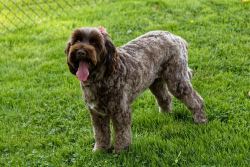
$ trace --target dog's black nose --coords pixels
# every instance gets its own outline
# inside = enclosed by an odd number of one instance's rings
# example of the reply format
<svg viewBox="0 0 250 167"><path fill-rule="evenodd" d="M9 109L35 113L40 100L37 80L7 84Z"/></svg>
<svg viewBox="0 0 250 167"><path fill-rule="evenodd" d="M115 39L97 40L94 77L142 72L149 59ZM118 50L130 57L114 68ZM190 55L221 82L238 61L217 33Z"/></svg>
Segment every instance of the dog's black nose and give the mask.
<svg viewBox="0 0 250 167"><path fill-rule="evenodd" d="M77 57L80 58L84 58L82 57L86 56L86 52L83 50L78 50L76 53Z"/></svg>

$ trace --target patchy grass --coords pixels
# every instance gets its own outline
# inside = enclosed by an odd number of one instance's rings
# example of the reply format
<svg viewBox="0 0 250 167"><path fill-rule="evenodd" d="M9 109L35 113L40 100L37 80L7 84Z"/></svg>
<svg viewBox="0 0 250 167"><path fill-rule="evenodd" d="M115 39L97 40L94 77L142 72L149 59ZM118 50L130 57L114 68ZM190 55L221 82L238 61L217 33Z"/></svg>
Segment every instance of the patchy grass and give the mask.
<svg viewBox="0 0 250 167"><path fill-rule="evenodd" d="M73 10L67 9L68 14L63 14L50 20L38 21L36 25L22 28L0 36L0 90L0 166L159 166L249 166L250 162L250 98L248 94L250 87L250 3L244 3L238 0L224 0L220 1L204 0L171 1L151 0L140 1L124 0L119 1L105 0L78 6ZM84 26L98 26L101 25L106 26L113 39L114 43L118 46L150 30L161 29L180 35L189 42L189 65L196 72L192 82L194 86L203 97L206 103L206 110L209 120L209 124L200 126L193 123L189 111L179 102L175 99L173 114L164 115L158 112L153 96L148 91L141 95L133 104L133 144L130 150L119 155L99 153L93 155L92 150L94 142L89 114L82 101L79 83L69 72L65 61L64 49L67 39L74 28Z"/></svg>

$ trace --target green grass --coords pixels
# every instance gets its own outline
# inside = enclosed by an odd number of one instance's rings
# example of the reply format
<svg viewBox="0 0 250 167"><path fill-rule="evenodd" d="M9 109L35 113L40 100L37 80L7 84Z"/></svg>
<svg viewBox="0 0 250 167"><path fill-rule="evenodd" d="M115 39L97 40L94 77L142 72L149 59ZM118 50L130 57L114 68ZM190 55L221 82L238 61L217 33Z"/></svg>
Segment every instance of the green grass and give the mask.
<svg viewBox="0 0 250 167"><path fill-rule="evenodd" d="M67 14L61 13L60 17L49 18L45 16L34 25L20 28L0 36L0 166L125 166L250 166L250 98L248 94L250 87L250 3L243 3L238 0L223 0L219 1L203 0L170 1L152 0L139 1L127 0L118 1L106 0L94 3L90 0L87 6L84 2L73 10L66 8ZM133 104L133 143L131 149L118 155L101 153L93 154L92 149L94 142L89 114L82 101L80 88L77 79L71 75L66 64L64 49L67 39L74 28L84 26L99 26L104 25L113 38L114 43L118 46L148 31L157 29L166 30L181 36L189 42L189 63L195 74L192 83L205 100L207 113L209 120L208 125L197 125L192 122L191 113L179 102L175 99L173 113L165 115L159 113L153 96L148 91L141 95ZM53 16L55 12L47 11ZM4 18L0 15L0 20Z"/></svg>

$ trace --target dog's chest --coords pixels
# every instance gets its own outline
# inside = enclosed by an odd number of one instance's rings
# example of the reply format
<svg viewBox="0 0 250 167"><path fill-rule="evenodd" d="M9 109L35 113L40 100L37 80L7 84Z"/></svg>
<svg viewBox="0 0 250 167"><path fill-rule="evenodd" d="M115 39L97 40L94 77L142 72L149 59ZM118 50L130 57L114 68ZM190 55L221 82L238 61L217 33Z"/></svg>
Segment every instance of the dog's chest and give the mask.
<svg viewBox="0 0 250 167"><path fill-rule="evenodd" d="M110 98L111 94L108 92L109 90L101 88L96 87L94 88L84 88L84 96L85 102L91 112L94 112L102 115L103 114L107 114L108 112L108 111L107 107L110 100Z"/></svg>

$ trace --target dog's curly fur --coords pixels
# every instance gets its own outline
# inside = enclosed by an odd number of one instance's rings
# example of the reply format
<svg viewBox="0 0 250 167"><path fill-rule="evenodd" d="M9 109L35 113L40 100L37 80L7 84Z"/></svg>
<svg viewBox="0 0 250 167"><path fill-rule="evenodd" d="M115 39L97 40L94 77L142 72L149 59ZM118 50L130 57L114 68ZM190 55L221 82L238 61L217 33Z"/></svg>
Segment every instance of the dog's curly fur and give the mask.
<svg viewBox="0 0 250 167"><path fill-rule="evenodd" d="M148 88L155 96L160 107L160 111L167 112L171 111L171 107L172 95L184 103L193 113L193 118L196 123L204 123L207 121L205 116L204 109L203 100L197 92L193 88L191 84L191 73L188 67L187 44L184 39L165 31L151 31L141 36L118 48L113 45L107 33L101 31L97 28L79 28L73 32L65 50L67 57L67 62L71 73L76 74L80 61L88 61L90 74L87 81L81 81L81 86L84 92L84 97L86 104L90 110L95 137L95 143L94 150L102 149L107 150L111 148L110 123L111 119L115 134L115 140L114 144L115 152L119 152L123 149L128 147L131 143L131 104L136 97ZM87 53L84 57L80 57L76 54L80 49Z"/></svg>

